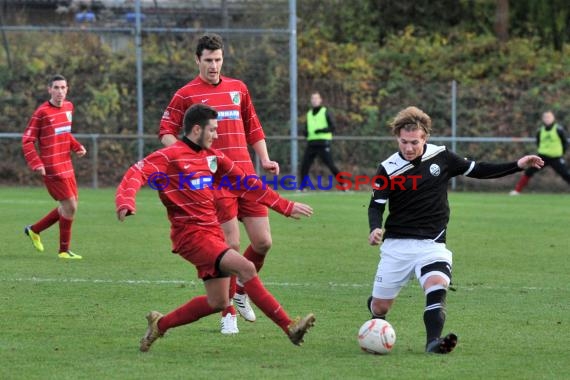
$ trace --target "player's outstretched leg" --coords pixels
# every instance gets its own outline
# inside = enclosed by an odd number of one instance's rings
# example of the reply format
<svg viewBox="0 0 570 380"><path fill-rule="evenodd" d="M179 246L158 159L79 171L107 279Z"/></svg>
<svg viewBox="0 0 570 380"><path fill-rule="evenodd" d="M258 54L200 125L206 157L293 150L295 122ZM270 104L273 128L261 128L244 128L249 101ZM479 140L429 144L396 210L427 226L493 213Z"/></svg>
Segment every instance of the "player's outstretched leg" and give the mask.
<svg viewBox="0 0 570 380"><path fill-rule="evenodd" d="M256 316L254 311L250 304L249 299L242 284L238 282L236 292L233 296L233 301L238 312L246 321L251 322L255 322ZM253 263L258 273L263 266L266 254L261 254L256 252L250 244L247 248L244 253L244 257Z"/></svg>
<svg viewBox="0 0 570 380"><path fill-rule="evenodd" d="M164 335L158 327L158 322L163 316L160 312L156 311L151 311L145 316L148 322L148 326L147 330L145 334L141 339L140 344L140 352L147 352L151 346L156 340Z"/></svg>
<svg viewBox="0 0 570 380"><path fill-rule="evenodd" d="M453 333L450 333L445 336L446 337L434 339L426 344L426 353L446 354L452 352L458 343L458 339L457 335Z"/></svg>
<svg viewBox="0 0 570 380"><path fill-rule="evenodd" d="M304 342L304 336L314 324L315 318L314 314L309 314L303 318L292 321L286 312L278 302L272 295L263 285L257 275L244 283L245 290L255 305L259 307L267 316L285 332L293 344L300 345Z"/></svg>

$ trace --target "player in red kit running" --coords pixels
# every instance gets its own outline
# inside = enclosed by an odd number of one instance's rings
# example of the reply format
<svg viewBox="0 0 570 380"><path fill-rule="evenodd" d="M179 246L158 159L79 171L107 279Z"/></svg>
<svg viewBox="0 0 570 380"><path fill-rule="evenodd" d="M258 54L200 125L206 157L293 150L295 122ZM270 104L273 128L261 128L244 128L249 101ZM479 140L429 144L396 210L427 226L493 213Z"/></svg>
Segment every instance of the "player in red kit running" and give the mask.
<svg viewBox="0 0 570 380"><path fill-rule="evenodd" d="M78 195L75 177L70 152L74 151L80 158L86 154L86 149L71 135L72 117L74 108L72 103L66 100L68 88L66 79L60 75L55 75L50 79L48 86L49 100L39 106L35 111L23 135L22 142L24 156L30 169L42 176L49 193L55 200L59 201L59 205L36 223L25 227L25 233L31 240L33 245L38 251L43 252L44 248L40 238L40 233L59 221L60 235L59 259L79 259L83 257L70 251L71 233L71 228L78 202ZM39 148L39 155L36 149L36 142Z"/></svg>
<svg viewBox="0 0 570 380"><path fill-rule="evenodd" d="M164 316L155 310L147 314L148 328L141 341L140 351L147 352L155 340L163 336L168 329L194 322L201 318L227 308L230 303L228 290L231 274L238 277L254 303L288 335L293 344L300 345L303 341L303 336L314 323L315 317L311 314L294 322L260 281L254 265L227 244L216 215L216 193L222 185L237 196L254 202L258 202L286 216L295 218L312 215L311 206L283 199L273 189L264 189L263 183L257 178L250 176L222 152L210 148L217 137L217 112L209 106L198 104L190 107L184 115L184 137L170 146L154 152L131 167L123 177L116 194L116 208L119 221L135 213L135 198L137 192L145 182L158 191L160 199L166 208L171 225L171 236L173 251L196 266L199 276L204 282L206 295L198 296Z"/></svg>
<svg viewBox="0 0 570 380"><path fill-rule="evenodd" d="M258 119L247 86L241 81L220 75L223 62L223 41L219 35L209 34L200 38L197 45L195 59L199 69L199 75L176 92L162 117L159 134L162 143L167 146L175 143L181 131L183 115L192 104L206 104L215 108L218 112L218 138L213 144L213 148L218 149L238 164L249 174L256 174L248 150L248 145L252 146L264 169L278 176L279 172L279 163L270 160L262 127ZM217 217L222 226L226 240L234 250L240 251L240 233L238 219L243 222L251 244L245 249L244 256L254 264L257 271L261 269L272 242L267 208L261 204L237 197L229 192L220 191L217 195ZM236 291L235 277L230 284L230 293L240 313L247 321L254 322L256 318L255 314L249 303L243 284L238 280ZM231 304L227 309L222 311L221 332L225 334L234 334L238 332L235 308Z"/></svg>

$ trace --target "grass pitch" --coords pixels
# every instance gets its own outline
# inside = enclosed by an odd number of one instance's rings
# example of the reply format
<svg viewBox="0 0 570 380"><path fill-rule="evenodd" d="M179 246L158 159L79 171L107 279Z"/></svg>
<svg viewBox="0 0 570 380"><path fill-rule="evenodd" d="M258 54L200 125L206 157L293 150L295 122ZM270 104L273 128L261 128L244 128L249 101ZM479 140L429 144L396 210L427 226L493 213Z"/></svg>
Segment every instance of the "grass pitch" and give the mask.
<svg viewBox="0 0 570 380"><path fill-rule="evenodd" d="M120 225L114 215L114 190L80 190L80 205L73 231L72 249L85 259L71 262L57 259L57 226L41 234L47 252L37 253L23 234L23 227L37 220L55 205L44 189L0 188L2 243L0 253L0 304L2 312L0 342L0 379L157 378L182 379L240 378L251 379L402 379L437 378L488 379L499 378L536 379L566 379L570 370L568 355L570 336L570 278L569 195L532 194L513 198L503 194L450 193L452 216L448 234L448 246L454 253L454 282L459 290L449 293L446 331L456 332L460 339L458 348L450 356L424 355L423 294L415 281L403 290L388 318L398 334L394 351L386 356L375 356L361 352L355 339L359 326L369 317L365 306L378 260L377 248L367 245L367 217L368 193L315 193L287 195L314 206L314 217L296 222L272 213L273 247L261 273L262 280L293 316L314 312L318 321L302 347L296 347L257 309L258 321L252 324L239 320L240 335L226 338L219 333L219 315L207 317L191 325L173 329L146 354L138 352L138 342L146 327L145 314L152 309L168 312L204 290L191 265L170 252L169 223L155 193L147 190L138 195L138 214Z"/></svg>

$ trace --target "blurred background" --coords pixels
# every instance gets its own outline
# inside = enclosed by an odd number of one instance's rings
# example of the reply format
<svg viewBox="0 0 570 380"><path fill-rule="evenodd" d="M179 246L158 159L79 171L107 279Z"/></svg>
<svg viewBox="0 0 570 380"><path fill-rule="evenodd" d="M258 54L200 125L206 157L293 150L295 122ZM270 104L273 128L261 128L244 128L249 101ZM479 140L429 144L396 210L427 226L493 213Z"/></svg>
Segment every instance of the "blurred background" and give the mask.
<svg viewBox="0 0 570 380"><path fill-rule="evenodd" d="M336 118L337 128L332 151L340 169L355 174L373 174L379 162L397 149L387 125L400 109L414 104L431 115L434 125L433 142L449 146L464 156L479 160L498 161L513 160L523 154L536 152L534 138L543 110L552 109L563 126L570 123L570 60L568 53L570 34L570 8L565 0L357 0L349 1L333 0L99 0L0 0L0 185L40 185L39 180L26 167L21 151L20 136L36 107L48 98L46 86L49 77L58 72L67 77L70 89L68 97L75 105L73 131L89 152L87 159L75 160L76 174L80 186L115 186L126 169L142 155L160 147L156 136L161 115L176 90L198 75L193 53L198 36L207 31L219 32L225 39L224 75L240 78L247 84L263 126L272 159L279 161L284 172L295 172L305 144L302 133L311 91L318 90ZM515 176L490 182L459 179L454 186L457 190L511 189L516 181ZM548 171L542 174L549 180L531 182L530 190L567 191L567 185ZM329 173L317 164L312 171L313 175Z"/></svg>

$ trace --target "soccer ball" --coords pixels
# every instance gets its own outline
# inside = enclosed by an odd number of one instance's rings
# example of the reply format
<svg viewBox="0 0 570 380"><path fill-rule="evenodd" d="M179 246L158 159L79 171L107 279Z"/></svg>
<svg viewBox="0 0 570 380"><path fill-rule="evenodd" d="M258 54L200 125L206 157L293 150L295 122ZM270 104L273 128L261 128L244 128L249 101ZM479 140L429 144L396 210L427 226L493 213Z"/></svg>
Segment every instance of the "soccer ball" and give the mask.
<svg viewBox="0 0 570 380"><path fill-rule="evenodd" d="M374 354L387 354L391 351L396 340L396 334L391 324L384 320L380 319L372 319L365 322L360 328L358 335L358 341L360 346L363 351Z"/></svg>

